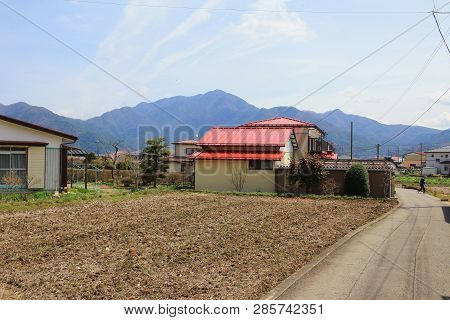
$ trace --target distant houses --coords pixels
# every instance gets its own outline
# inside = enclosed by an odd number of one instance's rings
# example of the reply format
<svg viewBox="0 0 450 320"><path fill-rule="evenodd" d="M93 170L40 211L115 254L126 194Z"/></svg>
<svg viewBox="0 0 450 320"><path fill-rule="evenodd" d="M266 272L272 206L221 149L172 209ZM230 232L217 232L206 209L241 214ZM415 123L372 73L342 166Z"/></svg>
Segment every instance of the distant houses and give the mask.
<svg viewBox="0 0 450 320"><path fill-rule="evenodd" d="M401 167L409 169L420 168L424 167L426 162L426 157L425 153L421 152L411 152L409 153L408 153L403 156L403 160L401 163Z"/></svg>
<svg viewBox="0 0 450 320"><path fill-rule="evenodd" d="M426 166L425 170L427 174L433 174L450 175L450 146L446 146L441 148L431 150L425 152L426 156Z"/></svg>

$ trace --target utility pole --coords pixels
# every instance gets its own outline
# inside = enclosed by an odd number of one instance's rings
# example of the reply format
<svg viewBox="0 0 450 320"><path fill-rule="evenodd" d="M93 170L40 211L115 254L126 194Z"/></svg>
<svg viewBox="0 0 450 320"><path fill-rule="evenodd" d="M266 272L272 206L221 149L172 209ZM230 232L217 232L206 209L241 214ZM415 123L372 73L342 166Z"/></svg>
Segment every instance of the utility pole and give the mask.
<svg viewBox="0 0 450 320"><path fill-rule="evenodd" d="M421 175L423 175L423 145L421 142L420 147L420 157L421 161L420 163L421 171Z"/></svg>
<svg viewBox="0 0 450 320"><path fill-rule="evenodd" d="M100 142L97 138L95 141L96 147L97 157L99 157L99 144Z"/></svg>
<svg viewBox="0 0 450 320"><path fill-rule="evenodd" d="M380 156L380 144L377 144L377 160L379 160Z"/></svg>
<svg viewBox="0 0 450 320"><path fill-rule="evenodd" d="M353 121L351 122L350 139L350 160L353 160Z"/></svg>

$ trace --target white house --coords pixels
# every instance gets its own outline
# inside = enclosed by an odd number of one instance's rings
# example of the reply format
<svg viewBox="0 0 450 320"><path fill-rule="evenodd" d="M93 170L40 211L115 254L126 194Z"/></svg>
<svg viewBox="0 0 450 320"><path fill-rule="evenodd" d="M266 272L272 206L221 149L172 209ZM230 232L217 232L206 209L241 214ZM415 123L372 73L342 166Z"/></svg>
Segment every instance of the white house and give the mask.
<svg viewBox="0 0 450 320"><path fill-rule="evenodd" d="M444 147L428 151L425 152L426 156L426 167L432 168L430 167L436 168L436 174L449 175L450 173L450 146L446 146Z"/></svg>
<svg viewBox="0 0 450 320"><path fill-rule="evenodd" d="M34 190L48 190L55 191L63 189L67 186L67 148L64 144L73 143L78 139L75 136L40 126L2 115L0 115L0 189L11 188L18 188Z"/></svg>
<svg viewBox="0 0 450 320"><path fill-rule="evenodd" d="M174 146L174 153L168 157L167 161L169 166L168 171L170 173L174 173L193 174L193 160L188 157L196 152L202 149L197 145L198 141L194 140L184 140L172 143Z"/></svg>

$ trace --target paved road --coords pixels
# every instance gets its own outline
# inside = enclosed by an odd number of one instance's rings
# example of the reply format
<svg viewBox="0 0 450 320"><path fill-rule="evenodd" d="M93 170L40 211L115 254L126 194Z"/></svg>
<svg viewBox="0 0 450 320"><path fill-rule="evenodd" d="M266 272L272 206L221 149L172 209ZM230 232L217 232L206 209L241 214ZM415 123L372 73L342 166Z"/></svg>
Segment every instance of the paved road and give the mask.
<svg viewBox="0 0 450 320"><path fill-rule="evenodd" d="M285 291L278 299L449 299L450 293L450 205L427 195L419 194L415 190L398 189L397 193L403 205L392 214L356 236L334 252Z"/></svg>

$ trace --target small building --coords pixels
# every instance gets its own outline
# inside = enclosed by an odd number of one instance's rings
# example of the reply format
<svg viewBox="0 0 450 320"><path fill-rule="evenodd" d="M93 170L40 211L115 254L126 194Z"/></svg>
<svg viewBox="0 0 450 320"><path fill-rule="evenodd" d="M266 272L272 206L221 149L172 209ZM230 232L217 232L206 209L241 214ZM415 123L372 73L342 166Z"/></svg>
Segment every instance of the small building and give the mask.
<svg viewBox="0 0 450 320"><path fill-rule="evenodd" d="M300 158L312 153L320 153L332 150L332 146L324 140L325 132L314 124L284 117L257 121L234 127L218 127L210 129L198 142L201 151L197 152L189 157L195 161L195 190L262 192L276 192L276 169L289 166L293 157Z"/></svg>
<svg viewBox="0 0 450 320"><path fill-rule="evenodd" d="M401 166L402 162L402 158L398 156L388 156L383 158L387 161L393 162L391 163L395 164L398 168L398 166Z"/></svg>
<svg viewBox="0 0 450 320"><path fill-rule="evenodd" d="M437 174L446 175L450 175L450 146L446 146L444 147L428 151L425 152L426 156L426 167L432 167L436 169L435 172Z"/></svg>
<svg viewBox="0 0 450 320"><path fill-rule="evenodd" d="M74 143L78 138L72 135L2 115L0 115L0 189L17 189L40 190L59 191L67 187L67 147L64 145Z"/></svg>
<svg viewBox="0 0 450 320"><path fill-rule="evenodd" d="M319 182L313 184L311 190L312 194L324 194L345 195L344 187L345 175L352 165L357 164L362 164L367 170L369 174L370 193L369 197L377 198L392 197L395 191L394 184L394 173L396 168L395 164L390 161L384 160L348 160L338 159L332 160L326 158L322 160L323 168L327 173L326 177ZM305 188L300 188L289 180L289 169L286 169L277 171L277 193L287 193L306 192Z"/></svg>
<svg viewBox="0 0 450 320"><path fill-rule="evenodd" d="M394 175L396 168L395 164L390 161L384 160L338 160L334 161L330 160L324 160L324 169L329 173L322 185L328 183L332 182L335 187L334 194L340 195L344 195L344 182L346 173L353 164L362 164L367 170L369 174L370 193L370 197L378 198L393 197L395 192ZM323 186L319 186L319 190Z"/></svg>
<svg viewBox="0 0 450 320"><path fill-rule="evenodd" d="M174 153L169 156L168 160L168 168L167 172L172 173L180 173L188 175L193 173L193 160L189 157L196 152L200 151L201 149L198 145L198 140L184 140L172 143L174 146Z"/></svg>
<svg viewBox="0 0 450 320"><path fill-rule="evenodd" d="M408 153L403 156L403 160L401 164L401 167L406 168L421 168L425 165L426 161L426 157L425 153L421 152L411 152L409 153Z"/></svg>

